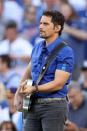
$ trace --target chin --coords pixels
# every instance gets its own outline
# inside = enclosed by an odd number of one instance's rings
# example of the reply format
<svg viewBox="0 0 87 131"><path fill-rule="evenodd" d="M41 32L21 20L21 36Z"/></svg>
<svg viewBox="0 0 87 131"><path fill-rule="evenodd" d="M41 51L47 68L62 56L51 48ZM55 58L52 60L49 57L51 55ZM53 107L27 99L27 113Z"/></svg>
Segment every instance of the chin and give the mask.
<svg viewBox="0 0 87 131"><path fill-rule="evenodd" d="M40 38L44 38L45 40L46 37L42 35L40 35Z"/></svg>

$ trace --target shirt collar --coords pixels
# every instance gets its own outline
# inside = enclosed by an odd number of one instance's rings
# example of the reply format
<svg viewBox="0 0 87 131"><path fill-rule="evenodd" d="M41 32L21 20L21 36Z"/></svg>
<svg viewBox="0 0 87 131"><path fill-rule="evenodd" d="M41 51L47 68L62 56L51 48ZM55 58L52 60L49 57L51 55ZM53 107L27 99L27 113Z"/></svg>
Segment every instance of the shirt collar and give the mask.
<svg viewBox="0 0 87 131"><path fill-rule="evenodd" d="M58 37L56 40L47 46L46 47L49 53L52 52L53 49L63 41L59 38L61 37Z"/></svg>

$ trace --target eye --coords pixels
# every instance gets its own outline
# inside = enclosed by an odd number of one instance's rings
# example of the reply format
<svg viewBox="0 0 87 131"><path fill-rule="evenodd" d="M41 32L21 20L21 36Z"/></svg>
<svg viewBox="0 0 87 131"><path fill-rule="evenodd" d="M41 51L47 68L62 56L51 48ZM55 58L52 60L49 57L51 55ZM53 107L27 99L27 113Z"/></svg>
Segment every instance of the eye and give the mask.
<svg viewBox="0 0 87 131"><path fill-rule="evenodd" d="M50 24L45 22L44 25L48 25Z"/></svg>

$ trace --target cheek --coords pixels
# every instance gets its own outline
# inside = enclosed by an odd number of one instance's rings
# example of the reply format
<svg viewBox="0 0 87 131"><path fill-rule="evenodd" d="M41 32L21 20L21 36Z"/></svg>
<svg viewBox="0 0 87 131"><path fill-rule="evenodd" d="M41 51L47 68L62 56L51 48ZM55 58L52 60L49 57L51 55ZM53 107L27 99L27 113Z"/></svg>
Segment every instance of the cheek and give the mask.
<svg viewBox="0 0 87 131"><path fill-rule="evenodd" d="M50 28L47 28L46 30L46 34L50 35L54 33L54 30Z"/></svg>

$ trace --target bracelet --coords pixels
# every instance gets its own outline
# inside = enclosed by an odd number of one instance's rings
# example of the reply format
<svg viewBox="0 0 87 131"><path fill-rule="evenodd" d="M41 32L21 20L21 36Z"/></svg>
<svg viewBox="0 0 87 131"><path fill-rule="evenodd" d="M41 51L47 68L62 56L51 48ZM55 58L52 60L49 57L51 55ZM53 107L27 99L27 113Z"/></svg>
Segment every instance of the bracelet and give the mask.
<svg viewBox="0 0 87 131"><path fill-rule="evenodd" d="M35 85L36 91L37 94L39 92L38 87L38 85Z"/></svg>

